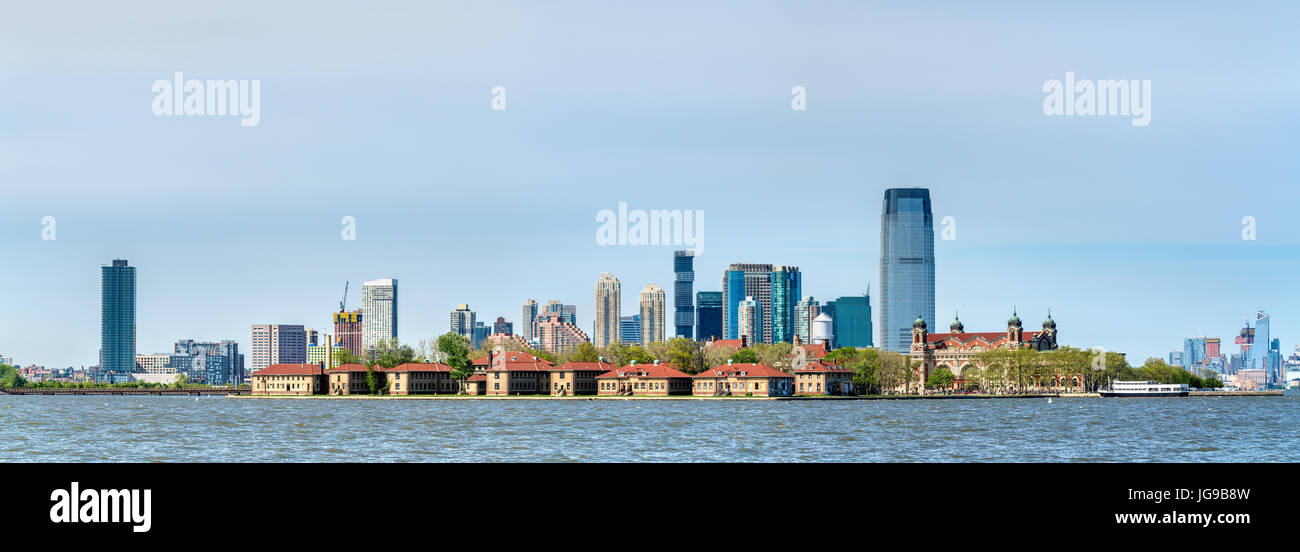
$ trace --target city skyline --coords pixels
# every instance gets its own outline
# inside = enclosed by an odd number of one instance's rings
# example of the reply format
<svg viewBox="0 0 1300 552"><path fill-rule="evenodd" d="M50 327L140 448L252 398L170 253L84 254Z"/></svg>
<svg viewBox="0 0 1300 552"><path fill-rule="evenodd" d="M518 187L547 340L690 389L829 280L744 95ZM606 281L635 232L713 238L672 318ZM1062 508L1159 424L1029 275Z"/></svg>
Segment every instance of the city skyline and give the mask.
<svg viewBox="0 0 1300 552"><path fill-rule="evenodd" d="M704 211L709 247L694 259L694 290L721 291L721 272L733 262L800 266L804 293L822 299L878 292L879 198L887 188L921 186L931 190L936 221L954 216L956 239L935 241L937 325L956 309L971 328L1000 326L1014 304L1029 321L1051 312L1069 328L1062 343L1121 351L1136 359L1164 356L1198 331L1230 339L1258 309L1271 313L1270 331L1288 349L1300 339L1300 299L1288 289L1300 266L1300 237L1289 225L1297 206L1286 183L1297 171L1292 133L1300 121L1286 92L1300 86L1300 75L1266 71L1300 57L1282 6L1189 10L1175 21L1155 6L1114 5L1138 25L1115 25L1116 11L1087 6L998 11L955 4L938 20L914 8L828 3L814 21L778 8L743 4L704 7L698 18L668 22L664 6L619 6L626 18L688 38L665 43L656 32L628 33L575 6L523 7L520 16L570 21L575 28L504 24L490 9L418 7L377 34L374 19L305 21L285 7L256 6L284 25L234 38L173 9L146 21L103 6L87 6L65 27L47 6L31 26L10 22L0 40L14 54L0 98L9 109L0 164L3 252L23 264L0 274L9 315L0 324L0 353L24 364L90 366L98 360L97 280L87 269L121 257L138 266L137 351L165 351L178 336L246 341L250 323L273 323L328 328L340 284L389 276L405 280L398 338L410 344L445 332L447 311L468 301L488 320L517 313L526 298L558 298L577 306L581 328L590 328L591 281L609 271L636 290L649 281L669 285L667 258L682 246L600 246L593 238L595 213L624 201L635 208ZM179 71L198 78L262 79L263 111L259 126L242 129L233 119L152 116L149 84ZM1069 71L1090 78L1150 79L1155 84L1151 125L1138 128L1119 118L1045 117L1042 84ZM495 231L490 254L477 240L447 239L449 228ZM320 24L358 29L347 42L312 39ZM183 34L194 42L133 41L162 28ZM220 299L181 319L175 306L192 304L197 292ZM789 109L793 86L807 87L807 111ZM508 88L509 109L492 111L490 89ZM487 268L499 257L530 263L526 271ZM198 259L214 251L234 260L219 268ZM355 240L340 239L343 217L355 219ZM42 240L45 216L57 221L57 239ZM1254 240L1243 240L1243 218L1255 221ZM90 19L118 31L86 32ZM235 10L212 16L239 25ZM720 59L747 60L719 71ZM1268 87L1229 85L1266 79Z"/></svg>

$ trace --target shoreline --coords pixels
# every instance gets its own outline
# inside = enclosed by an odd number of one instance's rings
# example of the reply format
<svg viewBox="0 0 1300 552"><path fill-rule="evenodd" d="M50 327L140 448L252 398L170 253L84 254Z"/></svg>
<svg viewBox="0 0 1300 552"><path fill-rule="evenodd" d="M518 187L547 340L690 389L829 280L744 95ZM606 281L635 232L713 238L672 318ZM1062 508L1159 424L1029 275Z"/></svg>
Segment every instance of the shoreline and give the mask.
<svg viewBox="0 0 1300 552"><path fill-rule="evenodd" d="M576 400L671 400L698 401L722 400L745 401L857 401L866 400L957 400L1012 399L1077 398L1103 398L1097 393L1068 393L1054 394L993 395L978 394L962 395L888 395L764 397L674 395L670 396L607 396L591 395L569 396L530 395L496 396L474 395L257 395L229 395L225 398L248 399L287 399L364 400ZM1216 391L1193 392L1188 396L1213 397L1255 397L1259 396L1280 397L1284 395L1282 391L1244 391L1238 392Z"/></svg>

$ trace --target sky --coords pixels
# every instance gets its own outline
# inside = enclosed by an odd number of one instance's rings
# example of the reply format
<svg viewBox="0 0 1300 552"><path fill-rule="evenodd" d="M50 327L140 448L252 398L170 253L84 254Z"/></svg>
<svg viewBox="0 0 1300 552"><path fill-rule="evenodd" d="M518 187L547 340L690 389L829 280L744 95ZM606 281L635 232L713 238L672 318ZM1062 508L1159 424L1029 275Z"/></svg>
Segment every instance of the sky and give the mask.
<svg viewBox="0 0 1300 552"><path fill-rule="evenodd" d="M951 216L955 239L935 241L938 327L945 328L956 310L969 331L1002 331L1013 307L1033 330L1051 309L1063 344L1126 352L1132 362L1182 349L1183 338L1200 334L1230 339L1263 308L1286 355L1300 339L1300 299L1293 286L1300 264L1297 128L1297 5L1286 2L1252 4L1095 2L1051 6L1027 2L674 2L613 6L598 2L231 2L183 6L170 2L95 3L54 1L9 5L0 21L0 259L0 356L52 367L94 365L98 359L100 266L122 257L137 267L137 353L167 352L177 339L236 339L247 350L252 323L302 324L326 330L349 281L348 308L359 307L362 280L399 279L399 339L413 343L448 331L450 311L467 302L481 320L517 319L526 299L575 303L581 328L592 326L594 282L606 271L621 279L624 316L637 311L637 292L651 282L671 292L673 246L598 245L596 214L606 208L703 210L706 247L696 262L696 290L721 290L722 271L735 261L799 266L805 294L823 300L879 289L880 202L887 188L919 186L931 189L938 237ZM188 78L260 81L260 123L242 127L237 116L155 116L153 82L178 72ZM1044 84L1075 78L1151 81L1151 122L1135 127L1130 116L1051 116L1044 114ZM342 240L343 217L355 219L355 240ZM796 86L804 88L805 110L791 109ZM505 110L492 109L497 86L505 88Z"/></svg>

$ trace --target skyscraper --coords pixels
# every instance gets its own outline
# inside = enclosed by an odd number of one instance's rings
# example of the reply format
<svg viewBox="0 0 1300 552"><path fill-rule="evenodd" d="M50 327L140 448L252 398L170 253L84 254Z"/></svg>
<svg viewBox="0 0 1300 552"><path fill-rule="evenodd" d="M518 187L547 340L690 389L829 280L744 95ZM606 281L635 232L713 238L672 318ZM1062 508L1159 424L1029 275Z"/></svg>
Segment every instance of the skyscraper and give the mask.
<svg viewBox="0 0 1300 552"><path fill-rule="evenodd" d="M534 338L533 331L533 322L539 313L538 304L535 300L528 299L522 308L520 325L522 336L526 341L530 341Z"/></svg>
<svg viewBox="0 0 1300 552"><path fill-rule="evenodd" d="M738 339L738 329L737 310L741 301L748 297L753 297L760 306L763 328L760 336L753 336L753 342L771 343L770 311L771 305L771 274L774 267L770 264L758 264L734 263L724 274L723 286L726 339Z"/></svg>
<svg viewBox="0 0 1300 552"><path fill-rule="evenodd" d="M492 331L493 334L513 335L513 324L505 320L504 317L499 316L493 324Z"/></svg>
<svg viewBox="0 0 1300 552"><path fill-rule="evenodd" d="M796 306L794 316L794 332L803 343L809 343L811 336L811 322L821 313L820 304L812 296L802 297Z"/></svg>
<svg viewBox="0 0 1300 552"><path fill-rule="evenodd" d="M834 309L822 309L833 318L833 346L837 348L842 347L853 347L860 348L873 346L872 315L869 295L865 294L861 296L849 296L841 297L834 301Z"/></svg>
<svg viewBox="0 0 1300 552"><path fill-rule="evenodd" d="M722 291L701 291L697 293L696 310L697 315L696 324L696 341L706 341L710 339L723 339L724 316L723 295Z"/></svg>
<svg viewBox="0 0 1300 552"><path fill-rule="evenodd" d="M379 279L363 283L362 298L362 310L365 316L362 344L363 355L368 355L380 340L396 339L398 335L398 281L394 279Z"/></svg>
<svg viewBox="0 0 1300 552"><path fill-rule="evenodd" d="M625 345L630 345L639 344L641 339L641 319L639 313L631 316L626 316L620 317L620 340Z"/></svg>
<svg viewBox="0 0 1300 552"><path fill-rule="evenodd" d="M643 345L653 342L665 340L665 303L666 299L665 292L658 286L654 284L649 284L640 292L641 341Z"/></svg>
<svg viewBox="0 0 1300 552"><path fill-rule="evenodd" d="M467 338L472 345L475 340L473 332L476 324L476 312L469 309L467 304L459 304L457 308L450 313L450 331Z"/></svg>
<svg viewBox="0 0 1300 552"><path fill-rule="evenodd" d="M306 348L305 327L301 325L261 324L252 325L249 370L250 374L276 364L301 364L306 362Z"/></svg>
<svg viewBox="0 0 1300 552"><path fill-rule="evenodd" d="M101 332L100 371L117 373L135 372L136 329L136 276L135 267L130 267L127 260L113 260L111 266L101 266Z"/></svg>
<svg viewBox="0 0 1300 552"><path fill-rule="evenodd" d="M334 328L336 344L346 349L356 356L362 356L363 320L362 311L359 309L354 311L338 312L334 313Z"/></svg>
<svg viewBox="0 0 1300 552"><path fill-rule="evenodd" d="M691 250L679 250L674 252L674 274L675 335L679 337L694 338L693 326L695 322L695 313L693 291L693 284L694 278L693 263L695 252Z"/></svg>
<svg viewBox="0 0 1300 552"><path fill-rule="evenodd" d="M763 311L759 302L752 297L747 297L737 305L737 317L738 339L745 339L749 343L755 343L761 333L763 325Z"/></svg>
<svg viewBox="0 0 1300 552"><path fill-rule="evenodd" d="M621 283L610 273L602 273L600 277L595 284L595 317L593 335L593 342L596 347L607 347L612 344L620 342Z"/></svg>
<svg viewBox="0 0 1300 552"><path fill-rule="evenodd" d="M771 321L767 326L770 330L770 343L787 342L792 342L795 334L795 309L801 296L801 275L797 266L776 266L771 273L770 291L771 295L769 312Z"/></svg>
<svg viewBox="0 0 1300 552"><path fill-rule="evenodd" d="M880 279L881 297L881 321L879 345L884 350L906 353L910 350L912 322L919 315L924 320L935 320L935 271L933 217L929 190L924 188L896 188L885 191L881 219Z"/></svg>
<svg viewBox="0 0 1300 552"><path fill-rule="evenodd" d="M548 300L546 305L542 308L542 314L559 314L564 321L576 325L576 305L564 304L558 300Z"/></svg>

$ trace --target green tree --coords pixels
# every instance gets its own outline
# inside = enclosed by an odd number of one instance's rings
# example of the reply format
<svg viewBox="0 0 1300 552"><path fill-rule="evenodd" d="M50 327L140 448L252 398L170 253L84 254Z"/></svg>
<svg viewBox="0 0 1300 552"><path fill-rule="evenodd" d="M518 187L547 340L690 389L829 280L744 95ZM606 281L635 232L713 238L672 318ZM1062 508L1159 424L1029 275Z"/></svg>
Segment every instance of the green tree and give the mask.
<svg viewBox="0 0 1300 552"><path fill-rule="evenodd" d="M947 367L940 367L930 374L925 383L926 387L933 389L937 389L948 390L952 388L955 377Z"/></svg>
<svg viewBox="0 0 1300 552"><path fill-rule="evenodd" d="M600 353L594 345L589 342L584 342L579 344L568 356L568 361L581 362L594 362L599 361Z"/></svg>
<svg viewBox="0 0 1300 552"><path fill-rule="evenodd" d="M465 336L452 332L447 332L436 339L436 348L442 359L451 368L450 376L461 382L458 387L461 394L465 393L465 380L473 374L472 361L469 357L470 342Z"/></svg>
<svg viewBox="0 0 1300 552"><path fill-rule="evenodd" d="M0 364L0 388L13 388L22 387L27 384L26 380L20 376L16 367Z"/></svg>
<svg viewBox="0 0 1300 552"><path fill-rule="evenodd" d="M705 359L700 344L691 339L683 337L678 337L668 341L668 363L689 374L697 374L705 369Z"/></svg>
<svg viewBox="0 0 1300 552"><path fill-rule="evenodd" d="M752 347L746 347L738 350L729 357L729 360L734 363L757 363L759 360L756 353Z"/></svg>
<svg viewBox="0 0 1300 552"><path fill-rule="evenodd" d="M619 359L619 364L624 366L630 364L634 361L639 364L652 364L655 358L639 345L633 345L626 348L623 353L623 358Z"/></svg>

